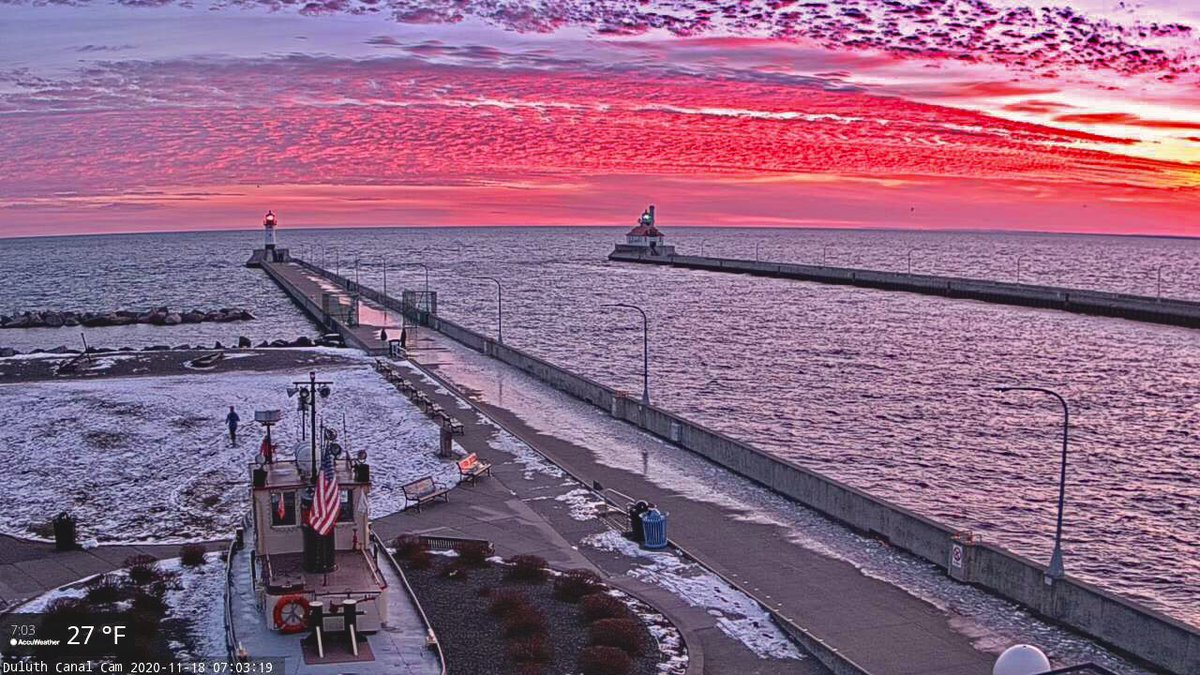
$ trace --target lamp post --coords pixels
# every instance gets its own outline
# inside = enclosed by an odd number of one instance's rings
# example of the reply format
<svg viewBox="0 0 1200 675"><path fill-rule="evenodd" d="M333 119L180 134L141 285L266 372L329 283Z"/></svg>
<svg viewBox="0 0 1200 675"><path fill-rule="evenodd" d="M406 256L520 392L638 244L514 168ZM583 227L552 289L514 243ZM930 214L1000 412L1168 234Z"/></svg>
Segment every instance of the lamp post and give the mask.
<svg viewBox="0 0 1200 675"><path fill-rule="evenodd" d="M909 249L907 253L907 274L910 275L912 274L912 254L917 249Z"/></svg>
<svg viewBox="0 0 1200 675"><path fill-rule="evenodd" d="M822 267L827 266L827 256L828 246L822 246L822 256L821 261Z"/></svg>
<svg viewBox="0 0 1200 675"><path fill-rule="evenodd" d="M642 404L648 406L650 402L648 383L648 317L643 309L635 305L624 303L611 303L600 305L604 307L615 307L633 309L641 314L643 321L643 383Z"/></svg>
<svg viewBox="0 0 1200 675"><path fill-rule="evenodd" d="M387 294L387 258L385 256L381 258L382 268L382 290L383 298L384 320L386 325L388 321L389 298Z"/></svg>
<svg viewBox="0 0 1200 675"><path fill-rule="evenodd" d="M1064 575L1064 570L1062 548L1062 537L1068 445L1069 409L1066 400L1056 392L1046 388L1017 386L1013 387L997 387L996 391L1003 393L1013 391L1029 391L1047 394L1056 398L1062 406L1063 414L1062 454L1061 462L1057 519L1054 547L1047 576L1051 579L1061 579Z"/></svg>
<svg viewBox="0 0 1200 675"><path fill-rule="evenodd" d="M705 256L705 248L707 239L705 237L701 242L700 256L703 257Z"/></svg>
<svg viewBox="0 0 1200 675"><path fill-rule="evenodd" d="M496 284L497 290L498 324L498 342L503 344L503 315L502 292L502 285L499 279L489 276L470 277L471 278L490 281Z"/></svg>
<svg viewBox="0 0 1200 675"><path fill-rule="evenodd" d="M1017 256L1016 265L1016 283L1020 285L1021 273L1021 263L1025 256L1024 254Z"/></svg>
<svg viewBox="0 0 1200 675"><path fill-rule="evenodd" d="M1162 269L1164 265L1159 264L1156 269L1156 299L1161 300L1162 294Z"/></svg>
<svg viewBox="0 0 1200 675"><path fill-rule="evenodd" d="M427 297L429 290L429 268L426 264L419 262L411 262L406 265L415 266L420 266L424 271L424 290Z"/></svg>
<svg viewBox="0 0 1200 675"><path fill-rule="evenodd" d="M755 262L759 261L759 254L761 243L762 242L756 242L755 247Z"/></svg>

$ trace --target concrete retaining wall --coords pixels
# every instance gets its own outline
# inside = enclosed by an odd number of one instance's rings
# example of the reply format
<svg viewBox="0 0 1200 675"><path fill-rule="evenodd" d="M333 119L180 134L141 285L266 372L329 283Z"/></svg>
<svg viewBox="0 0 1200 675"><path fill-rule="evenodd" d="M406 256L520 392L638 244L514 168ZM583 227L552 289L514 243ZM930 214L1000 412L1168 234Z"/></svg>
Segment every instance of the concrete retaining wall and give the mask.
<svg viewBox="0 0 1200 675"><path fill-rule="evenodd" d="M614 416L689 450L857 530L884 540L948 570L953 529L920 515L656 407L641 405L639 400L444 319L421 315L394 299L365 287L358 289L361 295L404 313L459 342L522 371L578 399L593 404ZM972 544L960 577L1113 647L1173 673L1200 675L1200 630L1071 578L1044 584L1044 566L989 544ZM310 269L344 285L353 283L314 267Z"/></svg>
<svg viewBox="0 0 1200 675"><path fill-rule="evenodd" d="M693 256L649 256L632 253L612 253L608 259L616 261L663 265L713 271L720 271L889 290L895 290L1013 305L1055 309L1077 313L1112 317L1195 328L1200 328L1200 302L1094 291L983 280L855 269Z"/></svg>

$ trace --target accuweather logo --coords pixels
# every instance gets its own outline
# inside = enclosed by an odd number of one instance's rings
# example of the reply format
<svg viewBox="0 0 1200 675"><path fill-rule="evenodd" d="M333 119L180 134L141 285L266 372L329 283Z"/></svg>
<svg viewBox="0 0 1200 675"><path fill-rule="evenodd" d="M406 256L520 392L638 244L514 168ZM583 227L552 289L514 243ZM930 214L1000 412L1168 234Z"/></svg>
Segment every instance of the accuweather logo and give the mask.
<svg viewBox="0 0 1200 675"><path fill-rule="evenodd" d="M31 639L17 638L15 637L10 639L10 646L19 647L59 646L62 640L56 639L45 639L37 638Z"/></svg>

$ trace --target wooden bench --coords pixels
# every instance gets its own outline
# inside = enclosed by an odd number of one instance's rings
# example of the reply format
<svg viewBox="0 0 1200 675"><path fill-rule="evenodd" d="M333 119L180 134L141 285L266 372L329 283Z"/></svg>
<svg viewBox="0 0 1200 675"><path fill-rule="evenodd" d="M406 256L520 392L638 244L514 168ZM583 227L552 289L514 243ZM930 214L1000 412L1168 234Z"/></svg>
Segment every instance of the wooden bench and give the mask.
<svg viewBox="0 0 1200 675"><path fill-rule="evenodd" d="M460 474L460 482L466 481L474 484L478 477L485 475L490 475L490 471L491 465L480 461L475 453L471 453L465 458L456 463Z"/></svg>
<svg viewBox="0 0 1200 675"><path fill-rule="evenodd" d="M424 392L417 391L413 398L414 402L421 407L424 412L432 405L432 402Z"/></svg>
<svg viewBox="0 0 1200 675"><path fill-rule="evenodd" d="M461 435L465 433L465 430L462 422L444 413L441 419L442 426L447 429L453 434L457 434Z"/></svg>
<svg viewBox="0 0 1200 675"><path fill-rule="evenodd" d="M415 503L418 513L425 502L435 500L439 497L448 502L448 495L449 489L441 487L431 476L427 476L402 486L402 490L406 501L405 510L410 506L409 502Z"/></svg>

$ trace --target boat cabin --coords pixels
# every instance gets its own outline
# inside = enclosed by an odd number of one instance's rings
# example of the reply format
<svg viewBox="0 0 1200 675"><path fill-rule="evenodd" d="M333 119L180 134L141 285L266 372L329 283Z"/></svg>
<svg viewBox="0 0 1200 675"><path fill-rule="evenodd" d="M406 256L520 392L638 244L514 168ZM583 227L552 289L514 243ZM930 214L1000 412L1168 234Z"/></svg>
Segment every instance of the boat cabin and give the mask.
<svg viewBox="0 0 1200 675"><path fill-rule="evenodd" d="M361 634L379 630L387 611L386 581L371 552L368 495L370 487L368 465L342 456L333 460L340 506L332 530L323 537L305 523L314 500L310 461L287 460L252 464L253 572L260 607L269 629L284 632L299 632L309 628L310 602L323 602L323 628L329 631L344 630L347 607L354 607L356 628ZM297 456L307 455L307 449L297 448Z"/></svg>

